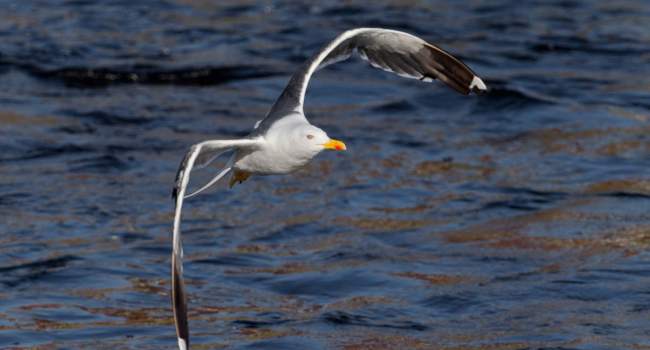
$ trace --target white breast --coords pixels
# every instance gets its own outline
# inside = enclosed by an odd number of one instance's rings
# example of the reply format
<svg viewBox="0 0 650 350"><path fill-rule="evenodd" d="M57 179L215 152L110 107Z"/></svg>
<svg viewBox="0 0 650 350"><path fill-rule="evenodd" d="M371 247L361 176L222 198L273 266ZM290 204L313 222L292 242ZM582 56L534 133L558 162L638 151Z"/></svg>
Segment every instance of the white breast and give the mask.
<svg viewBox="0 0 650 350"><path fill-rule="evenodd" d="M234 168L256 174L284 174L292 172L304 166L319 152L321 148L314 148L313 145L307 145L306 139L302 138L306 128L315 128L308 123L302 114L298 113L292 113L277 121L263 134L264 145L260 149L236 154Z"/></svg>
<svg viewBox="0 0 650 350"><path fill-rule="evenodd" d="M295 158L273 147L264 147L266 148L245 154L237 154L234 166L235 169L246 171L255 174L265 175L278 174L284 174L292 172L304 166L310 159L301 159Z"/></svg>

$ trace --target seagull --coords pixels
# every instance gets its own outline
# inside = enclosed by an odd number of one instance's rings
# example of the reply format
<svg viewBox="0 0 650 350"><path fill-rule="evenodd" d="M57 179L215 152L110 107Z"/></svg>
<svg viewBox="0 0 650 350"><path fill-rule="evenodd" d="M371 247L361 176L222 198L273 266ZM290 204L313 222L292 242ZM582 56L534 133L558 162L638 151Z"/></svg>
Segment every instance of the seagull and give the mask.
<svg viewBox="0 0 650 350"><path fill-rule="evenodd" d="M264 119L257 122L249 136L239 139L208 140L192 145L179 166L172 195L175 206L172 239L172 305L179 349L184 350L189 349L189 333L187 309L187 297L183 278L181 234L180 225L183 200L204 191L230 174L229 187L245 182L252 175L288 174L302 168L323 150L346 151L346 146L343 142L329 137L325 131L313 125L306 119L303 109L305 94L311 77L315 71L328 65L345 60L356 53L374 67L408 78L429 82L439 80L457 92L466 95L472 92L479 93L487 90L485 83L465 64L442 49L429 43L418 37L401 31L379 28L358 28L343 32L309 59L294 73L289 82ZM205 185L192 193L185 195L192 169L204 167L225 152L232 152L232 156L221 171Z"/></svg>

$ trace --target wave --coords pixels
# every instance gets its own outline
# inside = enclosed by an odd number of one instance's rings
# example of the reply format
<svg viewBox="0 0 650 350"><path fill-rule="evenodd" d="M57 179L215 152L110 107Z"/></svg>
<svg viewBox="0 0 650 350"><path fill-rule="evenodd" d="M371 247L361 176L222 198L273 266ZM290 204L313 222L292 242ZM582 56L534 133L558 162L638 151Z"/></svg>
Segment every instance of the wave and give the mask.
<svg viewBox="0 0 650 350"><path fill-rule="evenodd" d="M40 79L58 81L72 87L103 87L113 84L181 85L195 85L199 86L218 85L233 81L264 78L284 74L265 66L245 65L240 65L217 67L210 66L179 68L165 68L152 65L141 65L110 67L93 67L77 66L57 68L45 68L32 63L23 63L7 60L0 60L0 69L15 68Z"/></svg>

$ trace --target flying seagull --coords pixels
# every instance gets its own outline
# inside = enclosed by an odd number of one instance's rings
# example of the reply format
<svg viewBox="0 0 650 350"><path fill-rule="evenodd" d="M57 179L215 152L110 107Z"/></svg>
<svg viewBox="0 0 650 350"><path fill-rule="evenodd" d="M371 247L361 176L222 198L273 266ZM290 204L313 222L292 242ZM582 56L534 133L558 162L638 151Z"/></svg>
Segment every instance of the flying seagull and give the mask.
<svg viewBox="0 0 650 350"><path fill-rule="evenodd" d="M438 79L459 93L466 94L488 90L486 85L468 66L442 49L408 33L383 28L357 28L342 33L309 59L294 73L286 87L263 120L258 121L250 134L243 139L209 140L193 145L183 159L178 170L172 196L175 203L175 211L173 227L172 276L172 302L179 349L186 350L189 346L189 333L187 311L187 298L183 279L181 235L180 225L183 200L207 189L230 173L230 186L241 183L252 175L287 174L301 168L323 150L346 150L345 144L341 141L330 138L325 131L309 123L303 112L304 97L311 77L316 70L348 58L355 53L375 67L409 78L429 82ZM224 168L207 184L191 194L186 195L191 169L205 166L220 155L229 151L234 152Z"/></svg>

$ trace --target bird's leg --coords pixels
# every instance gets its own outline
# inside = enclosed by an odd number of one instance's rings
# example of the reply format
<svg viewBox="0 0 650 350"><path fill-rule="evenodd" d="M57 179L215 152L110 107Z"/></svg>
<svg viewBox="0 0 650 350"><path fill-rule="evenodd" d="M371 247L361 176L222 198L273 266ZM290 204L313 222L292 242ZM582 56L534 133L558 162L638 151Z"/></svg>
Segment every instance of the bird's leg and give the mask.
<svg viewBox="0 0 650 350"><path fill-rule="evenodd" d="M235 169L231 178L229 182L229 187L232 188L236 183L240 183L240 184L247 180L251 175L251 173L244 171Z"/></svg>

